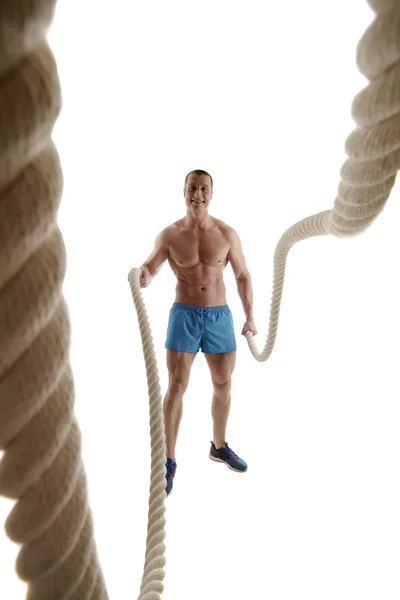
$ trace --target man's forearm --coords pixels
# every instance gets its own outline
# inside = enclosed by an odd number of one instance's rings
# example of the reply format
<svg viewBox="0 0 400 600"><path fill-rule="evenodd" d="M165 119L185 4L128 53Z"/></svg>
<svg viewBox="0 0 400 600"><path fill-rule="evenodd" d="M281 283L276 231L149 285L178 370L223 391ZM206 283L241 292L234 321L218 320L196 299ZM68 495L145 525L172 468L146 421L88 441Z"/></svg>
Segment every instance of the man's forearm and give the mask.
<svg viewBox="0 0 400 600"><path fill-rule="evenodd" d="M162 265L161 265L156 268L152 265L147 262L146 262L142 264L140 268L145 268L148 272L153 279L158 273Z"/></svg>
<svg viewBox="0 0 400 600"><path fill-rule="evenodd" d="M153 277L153 273L151 271L148 263L146 262L142 263L142 264L140 268L142 269L146 269L150 275L151 276Z"/></svg>
<svg viewBox="0 0 400 600"><path fill-rule="evenodd" d="M250 275L244 276L237 279L237 287L238 291L242 304L246 317L247 321L253 320L253 294L252 283Z"/></svg>

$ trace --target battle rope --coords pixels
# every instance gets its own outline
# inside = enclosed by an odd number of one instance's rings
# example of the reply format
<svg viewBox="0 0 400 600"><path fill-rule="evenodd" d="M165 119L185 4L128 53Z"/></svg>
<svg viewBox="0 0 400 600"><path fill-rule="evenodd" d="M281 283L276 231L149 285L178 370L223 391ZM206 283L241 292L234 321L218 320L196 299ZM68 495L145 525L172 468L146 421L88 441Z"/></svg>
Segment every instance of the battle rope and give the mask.
<svg viewBox="0 0 400 600"><path fill-rule="evenodd" d="M338 236L354 235L366 229L383 209L392 189L400 164L400 0L369 0L370 7L380 11L359 42L357 61L358 67L367 78L373 81L354 98L351 115L358 126L346 140L346 151L349 157L342 167L338 194L333 209L305 218L288 229L279 240L274 255L274 276L267 340L262 352L258 350L253 336L249 331L246 336L251 353L257 361L264 362L270 357L276 340L287 256L294 244L310 237L331 234ZM158 541L164 539L165 525L163 506L165 498L165 440L164 429L160 425L162 418L161 395L159 391L158 369L145 307L139 285L140 270L134 267L129 274L129 281L137 312L145 357L149 390L157 386L150 396L152 464L151 476L152 486L149 503L149 528L144 582L149 586L161 582L166 575L159 565L164 553L164 546ZM138 600L147 600L147 596L141 594ZM154 560L154 571L151 571L151 560ZM154 600L159 600L159 596L154 596Z"/></svg>
<svg viewBox="0 0 400 600"><path fill-rule="evenodd" d="M266 361L272 353L276 339L287 255L295 243L311 237L330 234L337 236L353 235L365 230L383 209L393 187L400 164L400 0L369 0L370 7L381 10L358 43L357 62L360 71L372 82L355 97L352 107L352 116L358 127L348 136L345 146L348 157L341 170L341 180L333 209L305 218L288 229L279 240L274 255L274 279L269 322L269 329L266 343L261 353L257 348L254 336L249 331L246 335L247 341L254 358L261 362Z"/></svg>
<svg viewBox="0 0 400 600"><path fill-rule="evenodd" d="M133 268L128 277L137 314L141 336L147 376L149 398L151 447L151 481L149 502L148 525L144 570L140 592L138 600L158 600L161 596L163 589L162 582L165 576L165 572L163 568L165 564L165 546L163 542L165 538L165 488L166 484L165 475L166 452L161 389L159 379L156 355L153 343L149 321L139 285L140 269Z"/></svg>
<svg viewBox="0 0 400 600"><path fill-rule="evenodd" d="M5 453L0 463L0 495L17 500L5 523L6 534L21 547L16 564L17 575L28 583L27 600L107 600L108 596L98 559L81 455L80 431L74 414L74 387L69 358L69 318L62 292L65 269L65 257L62 236L57 225L57 215L62 186L62 176L57 152L51 141L51 133L61 105L58 72L44 35L53 18L55 0L1 0L0 5L0 409L0 447ZM262 361L270 355L275 341L286 256L292 245L301 239L323 234L345 235L358 233L366 228L383 208L393 186L400 161L400 74L400 0L367 0L378 15L361 40L358 50L358 67L372 82L353 102L353 115L358 127L347 140L346 149L350 157L343 167L339 193L333 209L300 222L284 234L275 253L274 286L268 341L262 353ZM143 314L136 272L132 269L129 279L137 308L145 352L149 386L152 459L147 548L140 600L159 600L163 589L165 520L164 515L164 479L165 441L161 418L161 401L155 357L152 353L150 329Z"/></svg>
<svg viewBox="0 0 400 600"><path fill-rule="evenodd" d="M62 190L62 175L57 152L51 141L51 133L61 105L59 79L55 62L44 35L53 18L55 0L1 0L0 9L0 447L5 453L0 463L0 495L17 501L6 521L5 527L8 537L21 546L16 563L16 573L28 585L27 600L106 600L108 596L97 556L91 513L88 504L85 470L82 464L80 431L74 414L74 386L69 359L70 325L62 288L65 272L65 254L62 236L57 225L57 213Z"/></svg>

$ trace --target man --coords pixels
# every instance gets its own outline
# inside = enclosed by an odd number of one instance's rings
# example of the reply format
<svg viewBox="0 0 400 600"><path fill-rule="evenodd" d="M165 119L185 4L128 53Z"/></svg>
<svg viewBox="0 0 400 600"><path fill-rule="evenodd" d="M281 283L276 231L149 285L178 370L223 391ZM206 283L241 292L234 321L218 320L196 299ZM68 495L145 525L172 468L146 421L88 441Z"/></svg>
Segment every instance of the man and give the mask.
<svg viewBox="0 0 400 600"><path fill-rule="evenodd" d="M213 193L213 181L211 176L203 170L194 170L186 176L184 190L186 216L167 227L157 236L153 252L140 268L140 287L147 287L167 259L177 279L175 301L170 312L166 342L169 383L163 406L167 453L166 474L167 483L166 488L167 496L171 492L176 469L175 449L182 412L183 397L188 385L191 368L197 352L201 349L204 354L210 370L214 390L212 402L213 434L209 456L213 460L224 463L234 471L243 472L247 470L247 464L233 452L226 442L226 429L230 406L231 377L235 366L236 354L236 344L231 311L227 305L223 271L229 261L237 282L237 286L246 317L242 335L249 331L256 335L257 331L253 319L253 295L251 279L242 250L238 234L225 223L209 215L208 211Z"/></svg>

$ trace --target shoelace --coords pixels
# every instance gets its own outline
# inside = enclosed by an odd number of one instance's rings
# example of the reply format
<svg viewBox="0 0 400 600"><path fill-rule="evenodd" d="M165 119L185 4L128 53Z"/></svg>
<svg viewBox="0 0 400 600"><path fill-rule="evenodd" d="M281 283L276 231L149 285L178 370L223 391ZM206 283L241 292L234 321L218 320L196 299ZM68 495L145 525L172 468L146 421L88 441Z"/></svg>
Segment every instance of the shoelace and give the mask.
<svg viewBox="0 0 400 600"><path fill-rule="evenodd" d="M231 458L232 458L236 460L239 460L239 458L233 450L226 444L225 449L224 447L224 451L230 459Z"/></svg>
<svg viewBox="0 0 400 600"><path fill-rule="evenodd" d="M167 462L166 464L167 472L166 476L167 480L170 480L173 476L176 464L177 463L172 462L172 463Z"/></svg>

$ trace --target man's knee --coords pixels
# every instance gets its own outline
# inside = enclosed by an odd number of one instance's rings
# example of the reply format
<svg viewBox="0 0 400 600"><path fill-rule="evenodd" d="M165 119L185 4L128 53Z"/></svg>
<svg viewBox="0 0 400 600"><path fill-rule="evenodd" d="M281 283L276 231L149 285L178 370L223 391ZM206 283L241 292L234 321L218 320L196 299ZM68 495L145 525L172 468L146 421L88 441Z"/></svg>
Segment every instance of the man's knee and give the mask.
<svg viewBox="0 0 400 600"><path fill-rule="evenodd" d="M188 385L188 379L180 377L179 378L170 376L168 390L169 394L168 394L171 399L178 399L182 398L187 389Z"/></svg>
<svg viewBox="0 0 400 600"><path fill-rule="evenodd" d="M214 391L217 396L223 396L231 391L232 379L231 375L215 377L213 377L213 383Z"/></svg>

